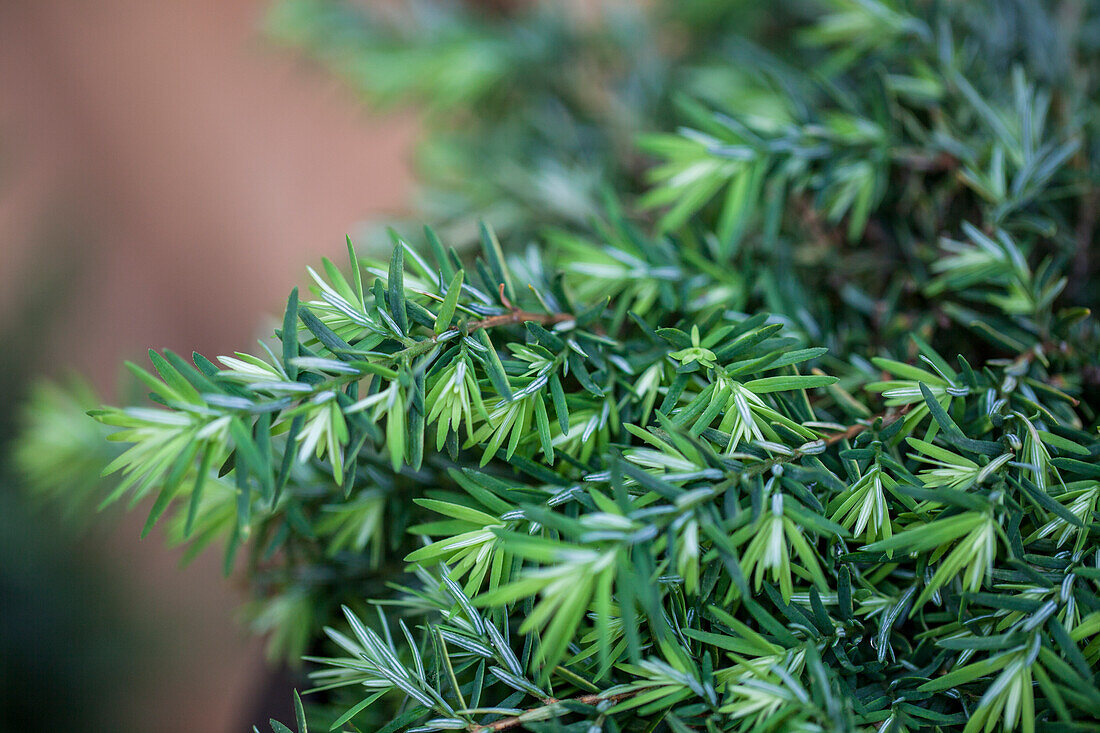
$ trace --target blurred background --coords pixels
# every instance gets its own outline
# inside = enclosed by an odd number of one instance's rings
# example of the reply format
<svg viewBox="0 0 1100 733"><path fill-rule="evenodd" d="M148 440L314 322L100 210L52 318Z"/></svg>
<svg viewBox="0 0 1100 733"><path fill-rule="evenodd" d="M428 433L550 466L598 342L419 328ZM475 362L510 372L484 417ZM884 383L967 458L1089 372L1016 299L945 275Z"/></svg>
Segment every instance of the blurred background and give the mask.
<svg viewBox="0 0 1100 733"><path fill-rule="evenodd" d="M277 312L307 263L344 253L344 237L359 221L404 212L411 185L409 150L416 126L412 114L372 115L357 102L353 93L285 48L274 48L258 30L266 4L260 0L0 0L0 338L0 456L31 375L87 374L101 394L113 399L121 360L144 360L148 346L215 355L247 347L266 325L260 314ZM108 519L79 528L56 516L56 508L27 505L5 460L0 463L0 731L78 730L241 731L273 714L287 720L291 680L266 670L261 645L233 620L245 593L221 576L218 552L206 553L181 571L181 550L166 549L162 532L138 539L145 513L110 510Z"/></svg>

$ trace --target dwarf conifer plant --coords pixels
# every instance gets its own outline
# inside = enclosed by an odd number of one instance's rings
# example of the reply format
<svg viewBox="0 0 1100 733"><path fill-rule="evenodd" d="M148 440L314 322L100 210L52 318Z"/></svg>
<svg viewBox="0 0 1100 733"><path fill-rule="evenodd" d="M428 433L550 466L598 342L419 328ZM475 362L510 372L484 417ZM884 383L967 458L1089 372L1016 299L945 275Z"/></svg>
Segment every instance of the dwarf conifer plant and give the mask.
<svg viewBox="0 0 1100 733"><path fill-rule="evenodd" d="M195 549L223 540L228 568L243 554L259 600L255 618L284 653L309 653L311 727L391 733L446 731L892 731L1093 730L1100 726L1099 390L1095 268L1097 15L1086 4L886 3L859 0L808 14L781 60L754 44L755 67L731 70L750 106L681 103L684 127L640 140L653 163L639 197L625 177L585 224L560 220L535 242L499 240L488 222L480 227L478 252L456 251L432 231L394 238L389 260L375 261L349 248L348 263L311 270L312 294L292 293L275 339L260 352L217 359L150 352L151 367L129 366L150 393L151 404L92 411L126 448L106 470L122 477L104 501L151 498L150 518Z"/></svg>

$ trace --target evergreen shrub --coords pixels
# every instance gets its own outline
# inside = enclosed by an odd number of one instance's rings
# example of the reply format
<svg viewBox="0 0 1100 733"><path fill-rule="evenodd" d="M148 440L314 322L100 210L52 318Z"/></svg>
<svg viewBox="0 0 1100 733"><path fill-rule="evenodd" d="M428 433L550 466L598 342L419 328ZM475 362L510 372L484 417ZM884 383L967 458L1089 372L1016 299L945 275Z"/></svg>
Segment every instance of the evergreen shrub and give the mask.
<svg viewBox="0 0 1100 733"><path fill-rule="evenodd" d="M581 22L547 9L422 3L420 25L346 3L281 2L272 21L281 38L304 45L374 99L421 97L432 103L426 171L444 233L393 234L392 255L378 262L349 248L349 265L313 269L311 295L291 294L276 337L259 352L217 359L150 352L152 370L130 364L153 404L92 411L125 448L106 470L120 477L102 501L152 499L147 528L161 520L190 553L221 540L228 570L242 558L257 595L252 618L283 656L309 655L311 728L418 733L437 731L887 731L1094 730L1100 727L1100 524L1100 380L1096 240L1100 11L1089 3L836 0L756 9L715 2L659 3ZM45 485L50 457L32 449L55 435L58 406L33 410L24 444ZM492 212L504 210L505 237L494 234Z"/></svg>

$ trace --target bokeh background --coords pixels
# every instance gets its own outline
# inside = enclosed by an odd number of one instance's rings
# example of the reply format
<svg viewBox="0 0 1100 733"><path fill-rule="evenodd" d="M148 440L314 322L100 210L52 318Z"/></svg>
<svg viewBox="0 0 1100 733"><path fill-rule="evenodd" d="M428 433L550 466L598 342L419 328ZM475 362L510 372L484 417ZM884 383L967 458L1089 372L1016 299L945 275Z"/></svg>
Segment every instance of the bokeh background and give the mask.
<svg viewBox="0 0 1100 733"><path fill-rule="evenodd" d="M413 111L372 114L347 89L299 56L265 41L260 29L265 2L249 0L0 0L0 375L0 456L31 377L80 372L108 399L115 393L121 359L141 360L149 346L218 356L249 345L265 325L260 314L279 312L284 296L319 255L342 256L345 235L363 221L405 212L412 184L408 154L417 130ZM261 647L234 619L244 593L221 576L217 552L204 554L181 572L179 550L167 549L160 533L138 540L144 512L109 511L108 520L80 528L22 499L10 468L4 467L0 486L0 730L241 731L273 714L286 719L292 677L266 668Z"/></svg>

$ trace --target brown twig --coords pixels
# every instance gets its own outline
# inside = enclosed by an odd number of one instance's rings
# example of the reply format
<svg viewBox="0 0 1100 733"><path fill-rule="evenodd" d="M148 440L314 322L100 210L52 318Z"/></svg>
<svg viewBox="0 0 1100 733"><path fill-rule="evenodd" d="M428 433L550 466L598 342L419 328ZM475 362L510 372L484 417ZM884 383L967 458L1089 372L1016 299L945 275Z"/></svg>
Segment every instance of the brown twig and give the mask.
<svg viewBox="0 0 1100 733"><path fill-rule="evenodd" d="M852 439L869 429L876 419L882 418L882 428L887 427L906 415L912 407L913 403L901 406L897 411L888 410L872 417L863 422L853 424L843 431L830 436L824 440L825 445L831 446L843 441Z"/></svg>
<svg viewBox="0 0 1100 733"><path fill-rule="evenodd" d="M946 172L958 169L960 164L959 159L945 151L932 155L923 154L919 152L910 150L896 152L894 156L896 162L904 165L906 169L922 172Z"/></svg>
<svg viewBox="0 0 1100 733"><path fill-rule="evenodd" d="M849 440L870 429L876 420L881 419L883 429L905 416L913 407L912 403L901 406L898 410L890 409L859 422L849 426L844 430L821 440L826 447L831 447L845 440ZM807 455L812 455L799 450L795 450L789 454L776 457L759 464L755 464L748 469L749 475L757 476L777 466L793 462Z"/></svg>
<svg viewBox="0 0 1100 733"><path fill-rule="evenodd" d="M596 704L605 700L614 702L631 697L637 694L642 690L633 690L612 695L601 693L589 694L563 700L551 698L544 701L543 708L548 708L563 702L573 702L590 705ZM478 725L470 726L469 731L502 731L522 723L525 717L541 708L532 708L516 716L507 717L486 725Z"/></svg>
<svg viewBox="0 0 1100 733"><path fill-rule="evenodd" d="M505 283L499 283L499 296L502 303L509 311L508 313L490 317L477 321L466 323L466 332L503 325L516 324L531 321L546 325L554 324L572 320L574 316L562 313L539 314L521 310L510 301L505 292Z"/></svg>
<svg viewBox="0 0 1100 733"><path fill-rule="evenodd" d="M493 316L480 320L466 323L466 333L480 329L512 324L518 324L529 321L537 322L542 325L550 325L573 320L573 315L560 313L542 314L534 313L518 309L514 309L507 313Z"/></svg>
<svg viewBox="0 0 1100 733"><path fill-rule="evenodd" d="M844 246L845 242L844 236L835 226L827 225L823 219L819 210L808 200L803 196L796 196L792 200L796 212L802 224L809 232L815 243L828 245L830 251Z"/></svg>
<svg viewBox="0 0 1100 733"><path fill-rule="evenodd" d="M451 338L451 334L456 332L462 335L467 335L478 330L491 328L506 325L517 325L529 321L538 323L542 325L551 325L573 320L575 315L562 313L536 313L522 310L515 306L511 302L504 294L504 285L501 283L501 301L510 311L506 313L487 317L479 320L466 322L464 327L450 328L439 334L434 334L426 339L410 343L406 349L398 353L403 356L420 353L447 338Z"/></svg>

